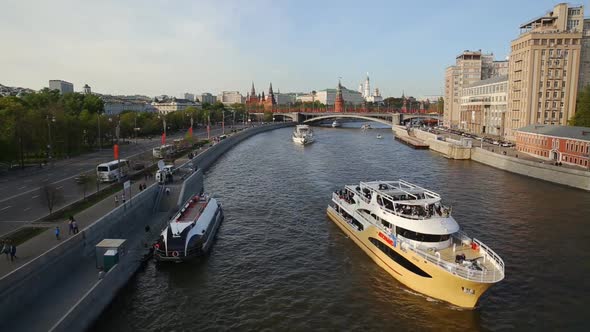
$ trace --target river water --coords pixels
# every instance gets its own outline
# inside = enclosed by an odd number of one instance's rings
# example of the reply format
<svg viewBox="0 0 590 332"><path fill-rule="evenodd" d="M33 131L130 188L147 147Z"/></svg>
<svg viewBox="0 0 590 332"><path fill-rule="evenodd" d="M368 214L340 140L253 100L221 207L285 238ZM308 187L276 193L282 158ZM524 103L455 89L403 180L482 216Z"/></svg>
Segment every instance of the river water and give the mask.
<svg viewBox="0 0 590 332"><path fill-rule="evenodd" d="M256 135L230 150L206 173L205 190L221 199L226 217L209 257L192 264L155 265L151 262L132 279L93 327L93 331L180 331L257 330L282 331L326 330L330 331L479 330L587 330L590 299L590 193L509 173L470 161L453 161L427 150L414 150L395 141L389 129L373 129L364 133L357 129L315 128L317 142L307 147L296 146L290 139L291 127ZM506 278L487 292L475 310L463 310L409 291L373 262L326 217L326 209L333 191L344 185L368 180L401 178L439 192L452 205L455 218L467 233L483 241L502 257L506 265ZM380 132L384 139L375 139Z"/></svg>

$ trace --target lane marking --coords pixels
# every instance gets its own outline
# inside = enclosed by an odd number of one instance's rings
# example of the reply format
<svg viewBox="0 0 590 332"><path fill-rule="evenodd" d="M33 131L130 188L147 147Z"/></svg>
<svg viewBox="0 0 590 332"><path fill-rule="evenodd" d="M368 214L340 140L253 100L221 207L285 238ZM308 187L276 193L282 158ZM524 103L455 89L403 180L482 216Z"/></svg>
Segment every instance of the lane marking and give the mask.
<svg viewBox="0 0 590 332"><path fill-rule="evenodd" d="M29 208L26 208L22 211L27 211L31 209L31 207L27 207Z"/></svg>
<svg viewBox="0 0 590 332"><path fill-rule="evenodd" d="M22 186L17 189L20 190L26 188L26 184L25 186Z"/></svg>
<svg viewBox="0 0 590 332"><path fill-rule="evenodd" d="M38 198L39 196L40 195L36 195L32 196L32 199Z"/></svg>
<svg viewBox="0 0 590 332"><path fill-rule="evenodd" d="M11 208L11 206L7 206L1 209L0 210L1 211L5 210L9 208Z"/></svg>
<svg viewBox="0 0 590 332"><path fill-rule="evenodd" d="M62 189L63 187L64 186L60 186L56 187L56 189Z"/></svg>

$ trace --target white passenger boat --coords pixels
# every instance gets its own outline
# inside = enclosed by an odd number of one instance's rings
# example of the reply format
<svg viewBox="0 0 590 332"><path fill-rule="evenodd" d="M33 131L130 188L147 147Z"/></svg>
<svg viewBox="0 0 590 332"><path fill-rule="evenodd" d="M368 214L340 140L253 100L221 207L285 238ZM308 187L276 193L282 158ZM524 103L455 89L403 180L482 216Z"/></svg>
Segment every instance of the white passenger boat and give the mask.
<svg viewBox="0 0 590 332"><path fill-rule="evenodd" d="M292 135L293 142L304 145L309 144L314 142L314 137L313 130L307 125L297 125Z"/></svg>
<svg viewBox="0 0 590 332"><path fill-rule="evenodd" d="M180 262L189 260L200 256L208 252L212 244L217 231L224 217L221 205L217 200L206 195L195 195L186 202L181 209L169 222L167 226L162 232L159 239L154 246L154 256L157 261L169 261Z"/></svg>
<svg viewBox="0 0 590 332"><path fill-rule="evenodd" d="M479 299L491 286L504 278L504 262L497 254L480 241L465 234L451 215L451 209L443 205L438 194L399 179L399 181L387 181L362 182L358 185L350 185L332 194L332 203L327 210L328 217L337 225L382 268L407 287L433 298L445 301L457 306L467 308L475 307Z"/></svg>
<svg viewBox="0 0 590 332"><path fill-rule="evenodd" d="M331 126L334 128L341 127L341 123L336 120L334 121L333 122Z"/></svg>
<svg viewBox="0 0 590 332"><path fill-rule="evenodd" d="M384 137L380 134L379 134L375 137L378 139L382 139Z"/></svg>

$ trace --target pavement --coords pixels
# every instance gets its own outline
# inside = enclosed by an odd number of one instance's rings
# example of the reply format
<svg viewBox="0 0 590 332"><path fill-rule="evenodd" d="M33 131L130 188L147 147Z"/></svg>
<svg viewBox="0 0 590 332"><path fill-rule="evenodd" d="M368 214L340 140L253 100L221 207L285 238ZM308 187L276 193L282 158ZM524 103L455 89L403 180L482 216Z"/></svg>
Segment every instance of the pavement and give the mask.
<svg viewBox="0 0 590 332"><path fill-rule="evenodd" d="M52 165L41 168L36 171L11 171L0 176L0 237L47 215L49 211L46 202L42 200L41 185L48 183L54 185L62 199L53 207L55 211L76 201L83 197L84 193L83 187L75 182L74 178L81 174L94 174L96 165L100 163L110 161L112 157L112 151L108 149L87 154L64 160L57 161ZM148 163L154 162L151 153L152 148L160 144L159 138L151 140L147 139L139 140L137 144L133 143L121 145L120 150L121 158ZM206 128L200 128L193 133L199 139L206 139ZM212 137L221 134L222 129L218 126L212 128L210 133ZM185 132L167 137L169 140L183 136ZM92 185L87 190L87 194L96 191L96 186ZM231 128L226 125L226 134Z"/></svg>

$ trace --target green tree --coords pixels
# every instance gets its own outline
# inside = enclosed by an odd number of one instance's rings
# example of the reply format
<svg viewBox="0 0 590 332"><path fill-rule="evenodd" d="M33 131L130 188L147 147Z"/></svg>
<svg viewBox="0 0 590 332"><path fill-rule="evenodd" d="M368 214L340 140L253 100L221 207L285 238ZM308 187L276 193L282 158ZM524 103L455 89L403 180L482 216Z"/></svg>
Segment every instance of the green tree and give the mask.
<svg viewBox="0 0 590 332"><path fill-rule="evenodd" d="M586 85L578 94L576 102L576 112L573 118L570 119L569 122L570 125L586 127L590 127L590 85Z"/></svg>
<svg viewBox="0 0 590 332"><path fill-rule="evenodd" d="M437 112L442 115L444 112L444 99L443 97L439 97L438 99L437 106Z"/></svg>
<svg viewBox="0 0 590 332"><path fill-rule="evenodd" d="M263 121L266 122L273 122L273 113L269 111L265 111L264 114Z"/></svg>

